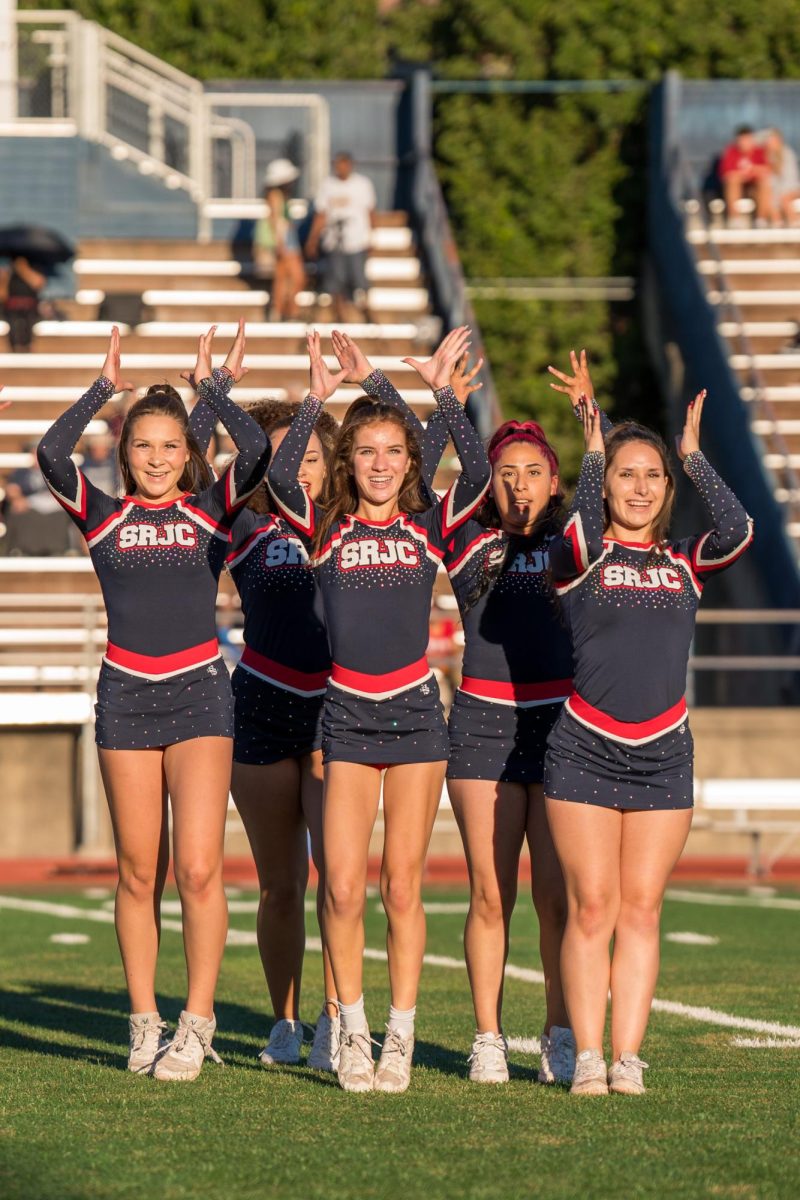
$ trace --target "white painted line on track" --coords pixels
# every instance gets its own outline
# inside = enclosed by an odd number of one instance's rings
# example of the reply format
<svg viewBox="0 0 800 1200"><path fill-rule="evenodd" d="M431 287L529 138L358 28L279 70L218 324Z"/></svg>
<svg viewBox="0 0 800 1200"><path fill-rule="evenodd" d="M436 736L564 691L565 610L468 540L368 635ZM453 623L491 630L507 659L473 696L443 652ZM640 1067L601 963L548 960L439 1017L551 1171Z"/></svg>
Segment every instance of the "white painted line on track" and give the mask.
<svg viewBox="0 0 800 1200"><path fill-rule="evenodd" d="M670 942L687 945L698 945L707 946L719 944L720 939L718 937L696 933L688 931L682 932L677 931L665 933L665 940Z"/></svg>
<svg viewBox="0 0 800 1200"><path fill-rule="evenodd" d="M672 1001L653 998L652 1011L676 1016L706 1024L793 1039L800 1039L800 1027L738 1016L704 1006L694 1006ZM52 916L64 919L87 920L112 925L115 917L108 911L0 895L0 908ZM539 971L507 964L505 973L507 977L534 984L544 984L544 974ZM426 965L465 971L465 960L443 955L426 954L423 960ZM256 932L229 929L227 939L229 945L256 946ZM365 959L384 962L388 960L386 950L367 947L364 952ZM162 930L182 932L180 920L162 919ZM320 938L309 938L306 942L306 950L320 953L322 948Z"/></svg>
<svg viewBox="0 0 800 1200"><path fill-rule="evenodd" d="M780 909L792 911L800 911L800 898L793 898L753 895L731 895L727 894L698 892L680 889L666 889L665 900L714 906Z"/></svg>
<svg viewBox="0 0 800 1200"><path fill-rule="evenodd" d="M51 943L67 945L83 945L89 943L91 939L88 934L74 933L56 933L49 936L49 940Z"/></svg>
<svg viewBox="0 0 800 1200"><path fill-rule="evenodd" d="M466 914L469 910L469 902L424 902L424 908L426 915L439 915ZM384 912L382 904L375 904L374 911L381 914Z"/></svg>

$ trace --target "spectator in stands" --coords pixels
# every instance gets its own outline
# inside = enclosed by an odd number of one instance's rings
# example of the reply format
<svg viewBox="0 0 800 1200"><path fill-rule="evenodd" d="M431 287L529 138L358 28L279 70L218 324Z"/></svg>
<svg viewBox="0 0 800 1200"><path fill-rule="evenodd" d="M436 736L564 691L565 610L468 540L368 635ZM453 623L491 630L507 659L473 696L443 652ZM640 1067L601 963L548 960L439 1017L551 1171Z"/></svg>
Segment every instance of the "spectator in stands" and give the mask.
<svg viewBox="0 0 800 1200"><path fill-rule="evenodd" d="M298 317L297 294L305 285L305 273L299 235L288 208L292 184L299 178L299 169L287 158L278 158L269 163L264 180L264 195L268 208L267 215L257 222L253 250L256 273L262 277L272 277L270 317L275 320L294 320Z"/></svg>
<svg viewBox="0 0 800 1200"><path fill-rule="evenodd" d="M25 451L31 455L31 464L12 471L5 485L5 497L3 505L3 520L6 527L4 550L7 555L57 555L69 552L71 548L69 520L61 511L60 506L47 487L35 461L36 442L25 446Z"/></svg>
<svg viewBox="0 0 800 1200"><path fill-rule="evenodd" d="M751 195L755 202L756 222L767 222L772 217L772 201L771 174L764 147L758 144L754 130L750 126L742 125L736 131L734 141L725 148L719 164L719 173L729 222L734 224L739 222L738 203L746 194Z"/></svg>
<svg viewBox="0 0 800 1200"><path fill-rule="evenodd" d="M82 448L84 459L81 468L83 473L96 487L110 495L117 495L119 491L119 478L114 440L109 432L84 437Z"/></svg>
<svg viewBox="0 0 800 1200"><path fill-rule="evenodd" d="M797 156L794 151L785 141L780 130L774 128L767 131L764 143L767 160L771 173L773 219L776 223L781 219L789 226L797 224L797 216L794 206L796 201L800 200L800 173Z"/></svg>
<svg viewBox="0 0 800 1200"><path fill-rule="evenodd" d="M5 313L9 326L9 337L12 353L30 353L33 335L33 328L39 313L39 294L46 282L46 277L24 257L18 256L12 260L10 272L6 275L2 290Z"/></svg>
<svg viewBox="0 0 800 1200"><path fill-rule="evenodd" d="M334 159L333 174L324 180L315 199L315 215L306 245L308 257L316 257L322 251L320 289L333 297L336 320L344 323L349 316L348 310L354 303L363 320L370 320L367 295L366 263L375 214L376 198L373 184L367 177L354 171L352 154L340 151Z"/></svg>

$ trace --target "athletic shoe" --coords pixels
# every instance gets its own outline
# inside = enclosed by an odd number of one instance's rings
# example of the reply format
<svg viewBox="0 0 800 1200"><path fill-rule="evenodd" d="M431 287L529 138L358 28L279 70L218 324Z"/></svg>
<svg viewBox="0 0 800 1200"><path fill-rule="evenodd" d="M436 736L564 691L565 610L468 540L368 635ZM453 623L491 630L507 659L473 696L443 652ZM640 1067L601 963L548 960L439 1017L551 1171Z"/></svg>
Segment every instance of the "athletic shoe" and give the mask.
<svg viewBox="0 0 800 1200"><path fill-rule="evenodd" d="M339 1016L330 1017L324 1007L317 1022L311 1051L307 1060L307 1066L313 1069L331 1072L335 1070L335 1064L338 1056L341 1033L341 1024Z"/></svg>
<svg viewBox="0 0 800 1200"><path fill-rule="evenodd" d="M222 1065L222 1061L212 1047L211 1042L216 1029L215 1016L207 1019L182 1011L180 1015L177 1031L163 1054L156 1062L153 1073L156 1078L163 1081L190 1081L195 1079L199 1074L206 1056L210 1058L216 1063Z"/></svg>
<svg viewBox="0 0 800 1200"><path fill-rule="evenodd" d="M372 1042L368 1031L345 1032L342 1028L337 1063L337 1072L339 1083L344 1090L351 1092L365 1092L373 1090L374 1068L372 1053Z"/></svg>
<svg viewBox="0 0 800 1200"><path fill-rule="evenodd" d="M608 1090L612 1093L628 1095L642 1095L646 1090L643 1083L643 1070L648 1068L648 1064L632 1053L622 1053L619 1058L611 1066L608 1073Z"/></svg>
<svg viewBox="0 0 800 1200"><path fill-rule="evenodd" d="M589 1049L577 1054L574 1075L571 1088L571 1095L608 1095L607 1069L601 1051L594 1049Z"/></svg>
<svg viewBox="0 0 800 1200"><path fill-rule="evenodd" d="M414 1035L405 1036L387 1026L380 1058L374 1077L374 1090L383 1092L400 1093L405 1092L409 1086L414 1045Z"/></svg>
<svg viewBox="0 0 800 1200"><path fill-rule="evenodd" d="M258 1057L262 1065L269 1067L275 1065L293 1065L298 1063L304 1036L302 1022L280 1019L272 1028L267 1046L260 1053Z"/></svg>
<svg viewBox="0 0 800 1200"><path fill-rule="evenodd" d="M169 1042L166 1022L162 1020L157 1012L143 1014L129 1014L129 1032L130 1046L128 1062L128 1070L135 1073L150 1074L155 1062Z"/></svg>
<svg viewBox="0 0 800 1200"><path fill-rule="evenodd" d="M472 1045L471 1053L468 1060L470 1081L482 1083L504 1083L509 1081L508 1058L508 1050L505 1036L491 1032L477 1032Z"/></svg>
<svg viewBox="0 0 800 1200"><path fill-rule="evenodd" d="M538 1082L544 1084L571 1084L574 1076L575 1068L575 1041L571 1029L566 1027L552 1026L549 1035L543 1034L541 1038L541 1061L538 1076Z"/></svg>

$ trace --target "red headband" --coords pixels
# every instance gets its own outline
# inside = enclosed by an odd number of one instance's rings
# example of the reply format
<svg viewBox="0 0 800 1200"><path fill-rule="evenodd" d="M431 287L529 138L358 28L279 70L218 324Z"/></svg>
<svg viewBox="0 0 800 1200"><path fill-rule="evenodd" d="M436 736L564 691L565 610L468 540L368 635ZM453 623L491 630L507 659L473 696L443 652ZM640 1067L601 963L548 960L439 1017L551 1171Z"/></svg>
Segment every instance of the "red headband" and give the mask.
<svg viewBox="0 0 800 1200"><path fill-rule="evenodd" d="M535 445L545 457L553 474L559 474L559 461L555 450L548 441L542 427L535 421L520 422L512 420L505 423L495 432L488 446L488 456L492 467L506 446L515 442L526 442Z"/></svg>

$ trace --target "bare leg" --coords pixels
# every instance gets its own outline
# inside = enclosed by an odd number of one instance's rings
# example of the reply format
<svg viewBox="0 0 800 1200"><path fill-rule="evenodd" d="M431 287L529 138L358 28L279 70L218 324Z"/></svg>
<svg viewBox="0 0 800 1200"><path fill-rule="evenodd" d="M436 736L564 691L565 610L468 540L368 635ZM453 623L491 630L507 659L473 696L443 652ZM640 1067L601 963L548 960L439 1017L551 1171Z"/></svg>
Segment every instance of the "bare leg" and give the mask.
<svg viewBox="0 0 800 1200"><path fill-rule="evenodd" d="M547 815L566 884L568 917L561 949L562 983L577 1051L602 1048L610 977L610 942L618 917L620 902L620 849L622 833L622 816L619 811L598 806L548 798L546 802Z"/></svg>
<svg viewBox="0 0 800 1200"><path fill-rule="evenodd" d="M380 796L380 772L368 765L340 762L327 764L324 771L323 838L325 869L325 897L323 921L338 997L343 1004L354 1004L362 994L363 986L364 914L369 842L377 814Z"/></svg>
<svg viewBox="0 0 800 1200"><path fill-rule="evenodd" d="M232 793L249 839L258 874L260 891L257 930L258 945L275 1019L298 1020L305 939L304 900L308 877L308 859L305 822L301 798L301 769L297 759L288 758L270 765L233 764Z"/></svg>
<svg viewBox="0 0 800 1200"><path fill-rule="evenodd" d="M164 767L172 805L175 874L182 906L184 947L188 974L187 1010L199 1016L210 1018L213 1012L214 994L227 932L227 909L222 874L225 822L231 773L232 739L220 737L201 737L166 747L164 751Z"/></svg>
<svg viewBox="0 0 800 1200"><path fill-rule="evenodd" d="M465 954L478 1032L500 1033L502 1026L502 1007L504 972L508 951L508 931L517 893L519 859L525 832L528 804L525 785L479 780L448 780L448 790L464 846L470 881L470 906L464 933Z"/></svg>
<svg viewBox="0 0 800 1200"><path fill-rule="evenodd" d="M163 775L161 750L98 750L100 766L112 821L119 874L115 906L115 924L132 1011L142 1013L157 1011L154 987L160 935L160 905L169 862L169 848L166 791Z"/></svg>
<svg viewBox="0 0 800 1200"><path fill-rule="evenodd" d="M442 762L397 765L387 768L384 781L384 807L385 835L381 874L381 893L388 920L387 944L392 1005L400 1009L410 1009L415 1005L426 940L425 914L422 906L421 891L424 863L441 794L446 764Z"/></svg>
<svg viewBox="0 0 800 1200"><path fill-rule="evenodd" d="M297 252L287 251L284 258L284 275L285 287L281 314L285 320L293 320L298 316L297 295L303 288L305 284L305 272L301 255Z"/></svg>
<svg viewBox="0 0 800 1200"><path fill-rule="evenodd" d="M546 814L543 789L541 785L529 785L527 789L528 800L527 835L532 871L532 896L539 924L539 946L545 981L546 1012L544 1032L549 1034L551 1026L568 1027L569 1021L562 988L560 958L567 915L567 906L564 880Z"/></svg>
<svg viewBox="0 0 800 1200"><path fill-rule="evenodd" d="M739 217L738 204L742 197L743 193L743 181L741 175L737 173L730 173L723 178L722 182L723 194L725 202L728 220Z"/></svg>
<svg viewBox="0 0 800 1200"><path fill-rule="evenodd" d="M322 823L323 791L323 779L322 756L320 751L315 751L301 760L301 797L303 810L310 837L312 858L318 874L318 881L316 899L317 917L322 943L324 1002L325 1010L330 1017L338 1016L337 994L324 932L323 916L325 893L325 878Z"/></svg>
<svg viewBox="0 0 800 1200"><path fill-rule="evenodd" d="M612 1013L612 1051L615 1060L624 1051L637 1053L645 1033L659 968L659 937L661 908L668 879L685 845L692 819L692 810L624 812L622 817L621 862L621 903L615 931L611 973Z"/></svg>

